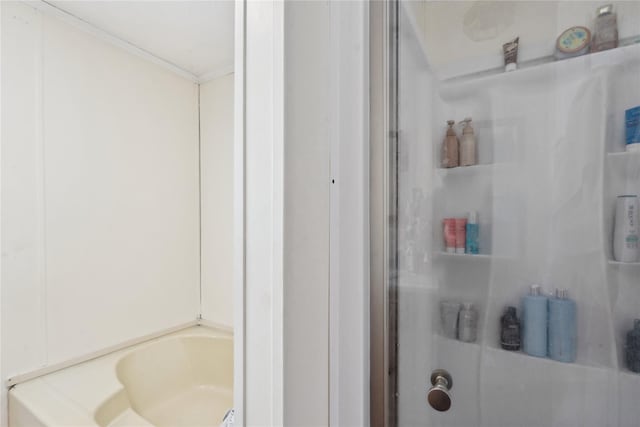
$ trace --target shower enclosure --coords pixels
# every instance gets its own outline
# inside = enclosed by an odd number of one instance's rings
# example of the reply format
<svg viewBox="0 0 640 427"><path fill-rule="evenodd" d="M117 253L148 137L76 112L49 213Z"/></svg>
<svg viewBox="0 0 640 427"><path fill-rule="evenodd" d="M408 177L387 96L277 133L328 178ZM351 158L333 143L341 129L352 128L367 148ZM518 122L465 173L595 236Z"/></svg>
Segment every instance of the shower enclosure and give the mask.
<svg viewBox="0 0 640 427"><path fill-rule="evenodd" d="M371 423L376 426L637 426L640 421L640 374L633 372L628 362L630 331L640 314L640 261L619 262L612 251L617 197L640 194L640 153L625 148L628 132L624 113L640 104L640 3L612 2L618 28L618 48L561 59L554 57L557 37L571 27L586 27L597 38L596 15L600 2L389 2L371 3L370 39L371 91ZM442 146L450 119L459 140L464 138L461 121L470 116L477 150L472 166L442 167ZM545 298L543 316L535 319L531 305L523 312L523 299L533 284L539 285ZM505 73L503 45L519 36L518 70ZM477 215L478 253L473 253L473 229L462 222ZM543 353L535 356L529 340L534 332L543 337ZM452 240L445 242L444 219L455 219L451 231ZM515 307L518 322L501 319L507 307ZM570 350L567 357L558 356L555 339ZM567 301L573 301L575 312L563 310ZM460 236L462 229L470 234L471 242Z"/></svg>

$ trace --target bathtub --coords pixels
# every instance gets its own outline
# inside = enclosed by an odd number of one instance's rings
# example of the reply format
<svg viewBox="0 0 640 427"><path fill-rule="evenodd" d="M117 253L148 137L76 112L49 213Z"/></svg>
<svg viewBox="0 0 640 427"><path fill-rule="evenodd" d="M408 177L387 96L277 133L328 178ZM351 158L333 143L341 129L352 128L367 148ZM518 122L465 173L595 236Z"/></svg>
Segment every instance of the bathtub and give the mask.
<svg viewBox="0 0 640 427"><path fill-rule="evenodd" d="M203 326L196 326L186 329L18 384L9 391L9 427L63 426L62 425L111 427L134 426L219 426L227 410L232 407L233 381L233 342L231 333Z"/></svg>

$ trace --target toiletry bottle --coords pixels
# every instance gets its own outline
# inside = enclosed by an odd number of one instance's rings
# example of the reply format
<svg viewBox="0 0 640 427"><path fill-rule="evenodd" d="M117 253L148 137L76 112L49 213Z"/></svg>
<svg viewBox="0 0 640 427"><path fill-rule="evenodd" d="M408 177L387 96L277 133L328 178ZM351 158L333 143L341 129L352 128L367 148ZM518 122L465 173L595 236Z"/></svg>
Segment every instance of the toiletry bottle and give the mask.
<svg viewBox="0 0 640 427"><path fill-rule="evenodd" d="M455 253L460 254L465 254L466 236L466 232L467 218L455 218Z"/></svg>
<svg viewBox="0 0 640 427"><path fill-rule="evenodd" d="M542 294L541 289L539 285L532 285L528 294L522 298L522 347L524 352L532 356L543 357L547 357L547 327L548 305L548 298Z"/></svg>
<svg viewBox="0 0 640 427"><path fill-rule="evenodd" d="M594 27L594 33L591 48L591 52L596 52L616 48L618 45L618 32L616 15L613 11L613 6L610 4L598 8L596 12L596 17Z"/></svg>
<svg viewBox="0 0 640 427"><path fill-rule="evenodd" d="M466 254L479 254L479 247L478 242L479 232L478 215L476 211L470 211L467 218L466 229Z"/></svg>
<svg viewBox="0 0 640 427"><path fill-rule="evenodd" d="M458 324L458 340L466 342L475 342L477 338L477 332L478 314L473 304L471 303L463 303L459 313Z"/></svg>
<svg viewBox="0 0 640 427"><path fill-rule="evenodd" d="M633 329L627 332L626 337L625 349L627 366L632 372L640 373L640 319L634 319L634 324Z"/></svg>
<svg viewBox="0 0 640 427"><path fill-rule="evenodd" d="M442 329L445 337L454 339L457 338L458 332L458 320L461 304L457 302L449 301L440 301L440 312Z"/></svg>
<svg viewBox="0 0 640 427"><path fill-rule="evenodd" d="M640 232L638 225L638 214L639 204L637 195L623 195L617 197L614 228L613 245L613 253L615 261L624 262L637 262L639 258L640 252L639 244Z"/></svg>
<svg viewBox="0 0 640 427"><path fill-rule="evenodd" d="M455 253L456 249L456 239L455 222L455 218L444 218L443 221L443 234L445 246L445 251L448 253Z"/></svg>
<svg viewBox="0 0 640 427"><path fill-rule="evenodd" d="M455 121L449 120L447 123L449 127L447 130L446 135L443 141L442 148L442 153L441 166L444 168L448 168L457 167L459 164L459 143L454 128Z"/></svg>
<svg viewBox="0 0 640 427"><path fill-rule="evenodd" d="M507 306L500 320L501 326L500 344L503 349L511 351L518 351L520 348L520 321L517 317L516 308L512 306Z"/></svg>
<svg viewBox="0 0 640 427"><path fill-rule="evenodd" d="M564 362L574 362L576 358L576 302L568 298L568 291L565 289L557 289L555 297L549 298L549 315L548 338L548 356L552 359Z"/></svg>
<svg viewBox="0 0 640 427"><path fill-rule="evenodd" d="M476 164L476 141L474 133L474 130L471 126L472 118L465 118L461 123L465 123L462 133L462 137L459 144L459 150L460 166L470 166Z"/></svg>
<svg viewBox="0 0 640 427"><path fill-rule="evenodd" d="M503 45L503 51L505 67L505 72L515 71L517 68L518 48L519 44L519 37L516 37L513 41L508 42Z"/></svg>

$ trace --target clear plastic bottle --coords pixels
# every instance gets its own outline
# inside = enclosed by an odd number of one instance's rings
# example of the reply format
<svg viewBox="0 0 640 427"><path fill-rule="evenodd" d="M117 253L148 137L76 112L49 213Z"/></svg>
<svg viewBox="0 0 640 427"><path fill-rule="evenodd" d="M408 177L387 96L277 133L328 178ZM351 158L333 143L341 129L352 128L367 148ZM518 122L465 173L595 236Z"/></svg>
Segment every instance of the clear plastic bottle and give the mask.
<svg viewBox="0 0 640 427"><path fill-rule="evenodd" d="M478 317L478 313L472 303L464 303L459 313L458 324L458 340L466 342L475 342L477 338Z"/></svg>

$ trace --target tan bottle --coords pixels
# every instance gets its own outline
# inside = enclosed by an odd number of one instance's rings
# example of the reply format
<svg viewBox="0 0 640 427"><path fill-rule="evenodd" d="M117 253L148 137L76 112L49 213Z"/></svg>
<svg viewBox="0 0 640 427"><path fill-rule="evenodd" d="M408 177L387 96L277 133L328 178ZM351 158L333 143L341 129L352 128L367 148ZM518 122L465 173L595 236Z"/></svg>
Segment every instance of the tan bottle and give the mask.
<svg viewBox="0 0 640 427"><path fill-rule="evenodd" d="M599 7L597 10L597 16L595 20L595 24L594 33L591 44L591 52L597 52L618 47L618 31L616 14L613 11L613 7L610 3L609 5Z"/></svg>
<svg viewBox="0 0 640 427"><path fill-rule="evenodd" d="M453 127L456 122L453 120L449 120L447 123L449 127L447 130L446 135L443 141L442 148L442 153L441 164L442 168L451 168L459 166L459 143L455 131Z"/></svg>
<svg viewBox="0 0 640 427"><path fill-rule="evenodd" d="M461 123L465 123L459 145L459 150L460 166L470 166L476 164L476 142L473 128L471 126L471 118L465 118Z"/></svg>

